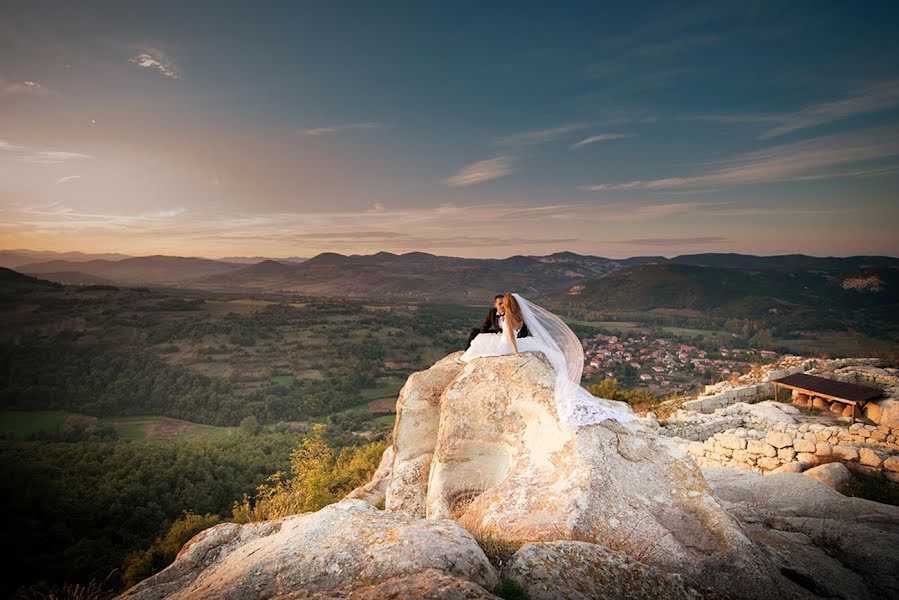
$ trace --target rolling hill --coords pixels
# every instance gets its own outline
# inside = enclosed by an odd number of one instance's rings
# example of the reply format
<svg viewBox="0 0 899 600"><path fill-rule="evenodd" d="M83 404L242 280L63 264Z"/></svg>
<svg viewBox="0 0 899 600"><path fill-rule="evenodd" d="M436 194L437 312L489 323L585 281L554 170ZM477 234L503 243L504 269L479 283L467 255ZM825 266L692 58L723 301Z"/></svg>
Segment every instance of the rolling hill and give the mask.
<svg viewBox="0 0 899 600"><path fill-rule="evenodd" d="M899 267L854 267L843 272L799 269L756 269L711 267L669 263L652 265L636 265L623 268L597 279L577 284L551 296L550 302L560 308L615 312L687 309L713 317L755 319L794 328L841 329L851 326L860 326L870 331L897 331L895 316L899 310Z"/></svg>
<svg viewBox="0 0 899 600"><path fill-rule="evenodd" d="M113 261L109 260L93 260L75 263L59 260L22 265L16 270L26 273L36 275L65 272L75 272L112 281L118 284L161 285L181 285L187 282L212 275L228 273L244 267L242 265L201 258L155 255L157 256L136 257Z"/></svg>
<svg viewBox="0 0 899 600"><path fill-rule="evenodd" d="M482 302L503 291L518 290L524 293L541 293L565 288L573 282L600 276L621 267L621 261L566 253L544 257L516 256L505 259L468 259L438 256L419 252L400 255L380 251L376 254L346 256L333 253L324 253L296 265L267 261L225 274L207 277L191 284L204 289L228 290L237 287L262 291L292 291L306 294L332 296L455 300Z"/></svg>
<svg viewBox="0 0 899 600"><path fill-rule="evenodd" d="M585 284L587 291L581 301L598 305L618 305L630 302L632 290L637 301L644 295L642 306L663 306L667 303L708 308L727 305L725 297L735 296L754 306L772 307L768 301L758 303L759 298L770 297L782 302L809 303L816 292L797 292L794 286L828 294L825 283L857 271L875 270L888 280L899 266L899 258L872 256L845 257L815 257L803 255L761 256L738 254L698 254L673 257L645 256L615 259L564 252L543 256L515 256L503 259L470 259L415 252L400 254L381 252L370 255L345 255L327 252L301 262L265 259L253 264L171 256L155 256L80 262L58 260L22 265L18 271L71 283L92 283L91 278L121 285L174 286L221 292L290 292L308 295L395 299L482 302L496 293L513 290L532 295L552 295L569 289L576 284ZM627 271L597 287L587 283L602 279L623 269ZM894 288L886 286L887 295ZM724 269L718 272L701 269Z"/></svg>
<svg viewBox="0 0 899 600"><path fill-rule="evenodd" d="M62 287L60 284L50 281L30 276L5 267L0 267L0 284L5 288L30 287L34 286L43 287Z"/></svg>

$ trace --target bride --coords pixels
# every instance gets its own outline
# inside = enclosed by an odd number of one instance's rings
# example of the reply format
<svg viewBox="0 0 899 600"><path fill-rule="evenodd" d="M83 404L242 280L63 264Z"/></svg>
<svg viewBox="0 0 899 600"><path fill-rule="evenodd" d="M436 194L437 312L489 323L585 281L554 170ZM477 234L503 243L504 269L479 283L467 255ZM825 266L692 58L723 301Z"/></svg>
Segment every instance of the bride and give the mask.
<svg viewBox="0 0 899 600"><path fill-rule="evenodd" d="M517 293L508 293L502 298L505 315L501 333L482 333L476 336L469 347L459 360L466 362L481 357L515 354L519 356L524 352L543 352L557 374L554 393L559 417L566 424L576 427L598 423L606 419L628 422L637 418L627 403L595 397L580 385L584 361L582 345L571 329L556 315L526 300ZM530 336L518 337L525 325Z"/></svg>

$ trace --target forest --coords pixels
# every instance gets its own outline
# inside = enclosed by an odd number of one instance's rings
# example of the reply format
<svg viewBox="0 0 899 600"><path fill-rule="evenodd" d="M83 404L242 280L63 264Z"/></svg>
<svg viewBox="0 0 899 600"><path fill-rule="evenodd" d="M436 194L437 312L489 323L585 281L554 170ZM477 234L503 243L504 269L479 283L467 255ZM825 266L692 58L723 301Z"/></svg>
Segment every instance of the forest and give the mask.
<svg viewBox="0 0 899 600"><path fill-rule="evenodd" d="M0 460L3 506L11 517L3 533L8 548L18 548L7 561L12 576L4 579L3 594L25 597L108 596L165 567L191 535L218 522L252 520L293 510L310 510L335 500L366 479L378 463L393 416L369 410L369 401L393 398L407 375L462 345L469 326L478 322L486 307L362 303L294 297L269 300L99 286L72 287L0 288Z"/></svg>

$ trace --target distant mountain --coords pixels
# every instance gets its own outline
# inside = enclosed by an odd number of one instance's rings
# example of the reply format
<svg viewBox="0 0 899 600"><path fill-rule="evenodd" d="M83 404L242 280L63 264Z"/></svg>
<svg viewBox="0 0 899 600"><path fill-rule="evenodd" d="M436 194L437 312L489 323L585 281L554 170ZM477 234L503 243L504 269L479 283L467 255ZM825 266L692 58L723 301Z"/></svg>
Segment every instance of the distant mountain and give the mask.
<svg viewBox="0 0 899 600"><path fill-rule="evenodd" d="M97 276L74 271L65 271L61 272L41 273L42 279L67 285L115 285L115 282L109 279Z"/></svg>
<svg viewBox="0 0 899 600"><path fill-rule="evenodd" d="M603 277L571 286L565 291L550 295L550 303L560 307L598 311L650 311L656 309L691 309L710 316L758 319L774 322L810 323L821 329L829 327L840 328L840 323L862 323L872 326L879 324L887 329L896 330L895 315L899 309L899 265L887 267L854 267L843 272L806 269L754 269L710 267L670 263L653 265L634 265L617 270Z"/></svg>
<svg viewBox="0 0 899 600"><path fill-rule="evenodd" d="M89 254L91 253L72 252L36 251L21 249L0 250L0 266L15 269L20 266L32 263L59 260L75 263L93 260L109 260L116 261L132 257L128 255L113 253Z"/></svg>
<svg viewBox="0 0 899 600"><path fill-rule="evenodd" d="M816 257L799 254L767 256L760 256L732 253L708 253L704 254L682 255L660 261L670 263L714 267L754 269L799 269L835 271L866 267L886 267L899 265L899 259L891 257L879 256L827 257Z"/></svg>
<svg viewBox="0 0 899 600"><path fill-rule="evenodd" d="M69 272L73 271L87 275L103 278L121 284L182 285L196 279L231 272L244 267L242 265L201 258L167 256L153 256L129 258L117 261L95 260L80 263L58 260L22 265L19 270L26 273L42 275L50 273Z"/></svg>
<svg viewBox="0 0 899 600"><path fill-rule="evenodd" d="M269 260L284 263L300 263L309 260L306 258L296 257L278 258L274 259L266 257L260 257L224 257L216 260L221 262L225 262L239 264L257 264Z"/></svg>
<svg viewBox="0 0 899 600"><path fill-rule="evenodd" d="M29 276L11 269L0 267L0 287L6 288L15 287L30 287L34 286L43 287L62 287L57 283Z"/></svg>
<svg viewBox="0 0 899 600"><path fill-rule="evenodd" d="M797 255L778 257L762 257L734 254L682 256L671 259L659 256L649 256L615 259L564 252L543 256L515 256L504 259L468 259L440 256L418 252L399 255L385 252L369 255L343 255L328 251L295 265L265 262L222 275L214 275L191 283L192 286L221 290L247 288L263 291L290 291L316 295L481 301L499 292L514 290L535 295L550 294L566 290L574 284L595 280L626 270L623 278L642 272L631 270L637 267L696 266L689 263L715 263L716 268L751 268L764 271L793 271L791 278L783 279L784 275L768 274L772 281L781 279L785 291L806 271L839 273L874 265L880 268L899 267L899 259L884 257L820 258ZM684 272L672 282L672 293L683 295L691 286L706 287L705 275L692 284ZM666 274L663 279L673 277L678 270L650 269L645 273ZM623 292L622 301L627 303L627 292ZM651 301L647 306L661 306Z"/></svg>
<svg viewBox="0 0 899 600"><path fill-rule="evenodd" d="M92 260L81 262L57 260L20 265L17 271L48 277L52 274L61 281L69 283L112 283L122 285L178 286L219 291L293 292L312 295L482 302L496 293L513 290L533 295L553 294L567 290L573 285L599 279L623 269L656 266L702 267L766 272L772 286L787 273L794 273L784 284L815 273L826 274L831 278L857 270L899 268L899 258L877 256L837 257L815 257L802 255L760 256L740 254L703 254L678 256L671 259L660 256L642 256L619 259L562 252L541 256L514 256L503 259L472 259L434 255L422 252L399 254L380 252L370 255L349 255L327 252L308 259L264 259L247 264L256 258L236 257L237 262L170 256L133 257L120 260ZM680 289L673 297L684 294L691 284L681 272ZM663 279L674 277L675 271L669 270ZM660 274L666 271L655 269L647 272ZM628 276L640 272L627 270Z"/></svg>
<svg viewBox="0 0 899 600"><path fill-rule="evenodd" d="M238 287L270 291L291 291L315 295L450 300L483 302L497 293L513 290L533 294L562 289L574 281L597 277L621 267L621 263L607 258L572 255L552 255L547 257L515 256L505 259L468 259L438 256L419 252L399 255L385 252L372 255L344 255L333 253L323 253L299 264L289 265L269 261L221 275L214 275L191 284L196 287L227 290Z"/></svg>

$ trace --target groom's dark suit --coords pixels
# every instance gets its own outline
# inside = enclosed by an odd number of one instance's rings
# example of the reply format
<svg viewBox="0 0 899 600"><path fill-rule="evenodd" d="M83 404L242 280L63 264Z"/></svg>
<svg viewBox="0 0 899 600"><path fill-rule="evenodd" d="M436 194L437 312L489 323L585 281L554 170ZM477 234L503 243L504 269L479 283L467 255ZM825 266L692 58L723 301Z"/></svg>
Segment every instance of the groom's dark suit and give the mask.
<svg viewBox="0 0 899 600"><path fill-rule="evenodd" d="M471 328L466 348L470 347L472 341L479 333L499 333L503 331L500 325L500 316L496 308L492 307L485 318L480 328ZM530 334L525 323L523 325L516 337L519 338L528 337Z"/></svg>

